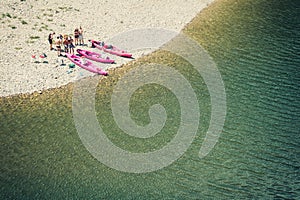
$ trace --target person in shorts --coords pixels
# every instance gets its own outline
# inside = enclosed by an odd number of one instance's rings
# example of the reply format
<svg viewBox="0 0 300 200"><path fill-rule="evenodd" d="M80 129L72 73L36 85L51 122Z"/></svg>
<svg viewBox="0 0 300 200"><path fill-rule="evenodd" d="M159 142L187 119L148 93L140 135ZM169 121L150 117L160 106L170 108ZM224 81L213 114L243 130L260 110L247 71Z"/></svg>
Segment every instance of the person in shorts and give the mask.
<svg viewBox="0 0 300 200"><path fill-rule="evenodd" d="M51 32L48 36L48 40L50 47L50 51L54 49L52 46L53 45L53 41L55 33L54 31L52 34Z"/></svg>
<svg viewBox="0 0 300 200"><path fill-rule="evenodd" d="M63 39L64 51L65 53L69 53L68 44L68 35L64 35Z"/></svg>
<svg viewBox="0 0 300 200"><path fill-rule="evenodd" d="M79 31L77 27L74 31L75 45L78 45L79 37Z"/></svg>
<svg viewBox="0 0 300 200"><path fill-rule="evenodd" d="M55 40L55 44L57 49L57 54L58 56L62 56L61 51L62 40L61 40L59 36L58 35L56 42Z"/></svg>
<svg viewBox="0 0 300 200"><path fill-rule="evenodd" d="M81 26L80 25L79 34L79 43L80 45L84 45L83 34L83 30Z"/></svg>
<svg viewBox="0 0 300 200"><path fill-rule="evenodd" d="M69 37L68 40L68 45L69 53L75 54L74 53L74 49L75 47L73 43L74 39L73 41L72 37Z"/></svg>

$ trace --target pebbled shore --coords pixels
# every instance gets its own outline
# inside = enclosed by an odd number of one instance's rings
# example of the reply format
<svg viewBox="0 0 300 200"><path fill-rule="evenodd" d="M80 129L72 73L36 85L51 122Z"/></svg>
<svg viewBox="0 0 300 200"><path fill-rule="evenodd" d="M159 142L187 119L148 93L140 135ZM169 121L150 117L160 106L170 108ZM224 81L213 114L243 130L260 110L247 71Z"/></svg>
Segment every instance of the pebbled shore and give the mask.
<svg viewBox="0 0 300 200"><path fill-rule="evenodd" d="M191 21L194 16L210 4L214 0L167 0L154 2L149 0L133 0L129 1L117 0L111 1L81 0L64 2L56 0L23 0L19 1L11 0L7 0L0 3L0 21L1 25L0 38L0 43L2 51L0 51L0 96L8 96L23 93L32 93L37 91L41 92L46 89L60 87L76 80L80 73L80 68L69 69L68 64L71 62L62 57L58 58L55 51L50 51L47 39L49 33L54 31L56 35L61 34L73 34L75 28L82 26L84 30L84 37L86 45L88 39L96 39L105 41L122 32L140 28L161 28L173 30L179 32L185 25ZM43 53L47 54L47 58L38 63L33 63L31 57L34 53L37 57ZM117 58L117 64L109 65L105 65L104 68L117 67L131 60ZM133 52L133 56L137 58L148 52ZM66 65L64 66L59 66L62 59Z"/></svg>

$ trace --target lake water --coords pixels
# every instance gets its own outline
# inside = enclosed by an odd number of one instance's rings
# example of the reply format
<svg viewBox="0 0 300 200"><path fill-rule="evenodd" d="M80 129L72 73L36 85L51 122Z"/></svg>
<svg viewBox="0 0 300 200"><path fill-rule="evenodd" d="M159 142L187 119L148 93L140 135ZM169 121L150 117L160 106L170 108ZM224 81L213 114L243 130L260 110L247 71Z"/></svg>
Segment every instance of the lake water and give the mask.
<svg viewBox="0 0 300 200"><path fill-rule="evenodd" d="M162 131L154 137L147 139L139 139L123 134L116 124L111 113L110 100L113 87L121 76L130 69L141 64L156 61L170 66L185 74L195 91L201 111L200 125L194 141L184 155L167 167L150 173L126 173L110 168L96 160L87 150L79 138L75 125L72 112L72 99L73 85L47 91L40 94L22 95L0 99L1 175L1 199L297 199L300 195L300 39L300 2L295 0L290 1L276 0L220 0L213 4L198 15L183 31L206 49L214 60L221 74L225 86L227 109L225 125L217 144L205 158L199 159L198 153L208 128L211 114L209 95L204 80L194 71L189 69L189 63L166 52L155 53L130 66L112 71L110 76L100 81L97 89L95 107L97 118L108 138L120 147L133 152L148 152L161 148L171 140L179 127L180 113L178 102L172 93L165 88L151 84L139 89L131 98L131 116L140 126L149 123L148 110L151 105L158 103L164 106L169 116Z"/></svg>

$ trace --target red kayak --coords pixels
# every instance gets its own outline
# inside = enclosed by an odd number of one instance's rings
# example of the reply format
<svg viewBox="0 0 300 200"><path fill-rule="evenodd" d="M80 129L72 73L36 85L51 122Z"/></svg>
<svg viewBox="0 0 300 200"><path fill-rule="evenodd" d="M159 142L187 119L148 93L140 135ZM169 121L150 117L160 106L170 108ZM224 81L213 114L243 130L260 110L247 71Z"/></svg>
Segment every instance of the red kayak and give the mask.
<svg viewBox="0 0 300 200"><path fill-rule="evenodd" d="M112 45L108 45L103 42L92 40L91 41L93 46L94 46L99 49L109 53L115 55L128 58L132 58L132 54L129 53L124 50L122 50Z"/></svg>
<svg viewBox="0 0 300 200"><path fill-rule="evenodd" d="M67 58L71 60L72 62L80 67L89 71L95 73L106 76L108 75L108 73L100 68L96 65L92 63L92 62L88 60L84 60L80 57L76 55L72 54L66 53Z"/></svg>
<svg viewBox="0 0 300 200"><path fill-rule="evenodd" d="M94 52L86 50L81 49L77 49L77 51L80 55L84 56L89 59L95 61L103 63L112 63L110 64L114 63L114 60L113 60L108 57L104 58L100 56L102 55L99 53Z"/></svg>

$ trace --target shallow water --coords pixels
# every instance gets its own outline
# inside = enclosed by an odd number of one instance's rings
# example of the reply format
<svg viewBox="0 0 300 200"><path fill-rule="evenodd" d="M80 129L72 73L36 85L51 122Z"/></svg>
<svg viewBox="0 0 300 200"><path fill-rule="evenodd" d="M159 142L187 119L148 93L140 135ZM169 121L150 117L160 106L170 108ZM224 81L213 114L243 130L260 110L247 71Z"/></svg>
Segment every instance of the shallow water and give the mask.
<svg viewBox="0 0 300 200"><path fill-rule="evenodd" d="M23 95L0 99L1 165L1 199L163 199L281 199L297 199L300 195L299 157L300 153L300 88L300 5L299 1L272 1L260 0L250 1L220 0L198 15L183 32L196 40L210 53L217 65L225 85L227 101L227 112L225 126L217 144L207 157L199 159L197 155L209 123L210 111L209 93L201 77L194 71L189 69L190 64L179 58L175 58L167 52L159 52L142 59L141 63L157 62L169 65L184 73L196 92L201 112L200 126L195 139L187 152L170 166L154 172L143 174L124 173L107 167L96 160L86 149L80 140L75 127L72 112L72 85L47 91L42 94ZM112 87L123 73L138 64L112 71L110 76L102 80L98 85L96 97L96 109L99 122L108 138L122 148L135 152L149 152L160 148L171 140L179 125L180 118L177 99L166 89L151 84L140 89L133 95L131 112L132 118L142 125L149 123L148 111L150 106L158 102L164 105L169 117L164 128L152 139L139 139L123 134L116 125L111 115L110 102Z"/></svg>

